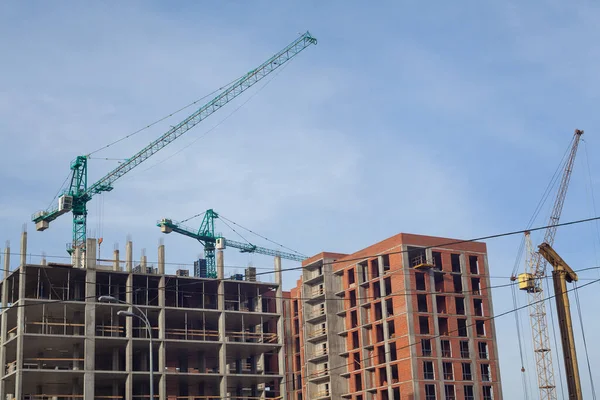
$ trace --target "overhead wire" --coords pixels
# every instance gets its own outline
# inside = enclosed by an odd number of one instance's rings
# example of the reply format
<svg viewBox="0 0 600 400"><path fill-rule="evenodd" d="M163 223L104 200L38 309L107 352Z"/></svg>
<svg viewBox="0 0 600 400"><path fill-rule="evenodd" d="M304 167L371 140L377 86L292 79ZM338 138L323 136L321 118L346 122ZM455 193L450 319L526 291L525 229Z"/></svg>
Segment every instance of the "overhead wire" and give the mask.
<svg viewBox="0 0 600 400"><path fill-rule="evenodd" d="M495 320L510 314L529 307L529 304L522 306L518 309L511 309L495 315L493 316L480 318L478 321L482 321ZM457 333L462 329L458 328L453 330L449 330L447 334L433 334L427 338L434 339L449 335L451 333ZM417 346L421 344L420 340L400 347L396 347L396 351ZM328 372L330 373L335 370L348 367L348 363L335 367L329 368ZM579 287L581 288L600 282L600 279L596 279L594 280ZM538 301L539 302L545 302L557 296L556 293ZM378 354L374 352L372 356L363 359L362 362L378 357ZM466 325L466 328L470 327L475 326L477 322ZM575 290L573 289L567 289L565 293ZM392 352L384 352L384 355L390 354ZM283 383L288 383L285 379Z"/></svg>
<svg viewBox="0 0 600 400"><path fill-rule="evenodd" d="M455 245L469 243L486 240L510 236L546 229L550 227L561 227L599 220L600 217L594 217L592 218L588 218L553 224L531 228L484 236L471 239L461 240L452 240L448 242L443 242L438 244L421 247L419 247L419 250L423 250L447 247ZM377 254L367 254L356 257L349 258L343 257L337 260L328 261L323 263L325 265L331 265L343 263L351 264L356 261L361 261L381 255L388 255L408 253L410 250L400 250L396 251L388 251ZM282 269L282 272L303 269L307 268L304 266Z"/></svg>

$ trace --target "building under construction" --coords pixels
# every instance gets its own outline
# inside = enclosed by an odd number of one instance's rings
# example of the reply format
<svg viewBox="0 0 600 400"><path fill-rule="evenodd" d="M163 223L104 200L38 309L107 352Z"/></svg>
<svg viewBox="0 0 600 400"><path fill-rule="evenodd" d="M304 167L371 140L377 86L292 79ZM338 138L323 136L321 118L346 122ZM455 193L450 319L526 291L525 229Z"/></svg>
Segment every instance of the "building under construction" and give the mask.
<svg viewBox="0 0 600 400"><path fill-rule="evenodd" d="M72 264L49 263L43 260L38 264L26 263L27 234L23 232L18 268L10 270L10 248L5 250L4 273L1 289L2 302L0 363L1 367L0 399L60 400L87 399L148 399L150 395L150 365L153 364L154 398L178 400L189 399L215 400L225 398L236 400L278 398L284 394L283 307L280 260L275 258L275 283L233 279L224 276L223 252L217 252L217 279L189 277L185 270L173 275L165 275L165 247L159 245L157 267L149 266L144 255L138 263L133 261L132 242L127 243L125 260L120 260L118 250L114 254L114 260L97 261L95 239L87 239L85 259L79 259L76 252ZM150 327L132 315L138 312L136 307L146 314ZM148 350L152 340L152 358ZM98 301L101 296L109 302Z"/></svg>
<svg viewBox="0 0 600 400"><path fill-rule="evenodd" d="M486 249L486 244L407 234L399 234L352 254L322 253L304 261L301 279L291 293L291 323L287 354L291 361L289 395L292 400L345 399L360 400L433 400L437 399L502 400L498 359Z"/></svg>

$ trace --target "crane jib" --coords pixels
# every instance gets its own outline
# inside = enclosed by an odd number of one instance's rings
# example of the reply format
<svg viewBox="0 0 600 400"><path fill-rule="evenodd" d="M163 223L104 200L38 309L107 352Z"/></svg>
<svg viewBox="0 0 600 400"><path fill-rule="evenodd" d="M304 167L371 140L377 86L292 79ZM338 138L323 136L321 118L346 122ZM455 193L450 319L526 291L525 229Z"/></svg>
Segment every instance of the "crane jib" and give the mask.
<svg viewBox="0 0 600 400"><path fill-rule="evenodd" d="M179 137L226 104L238 96L286 62L305 48L312 44L316 44L316 40L308 32L257 68L253 70L224 90L212 100L160 137L102 178L87 190L90 195L102 191L103 186L112 188L112 183Z"/></svg>
<svg viewBox="0 0 600 400"><path fill-rule="evenodd" d="M113 190L113 183L159 151L241 94L312 44L316 45L317 41L308 31L256 68L246 74L224 89L213 99L144 148L93 184L88 187L85 179L75 190L71 189L63 193L59 201L59 206L40 211L32 215L32 219L36 224L36 229L40 231L47 229L50 222L69 211L73 211L73 248L85 249L86 232L87 202L96 194ZM78 175L87 177L87 167L84 161L72 168L74 176ZM87 156L80 156L78 159L87 159Z"/></svg>

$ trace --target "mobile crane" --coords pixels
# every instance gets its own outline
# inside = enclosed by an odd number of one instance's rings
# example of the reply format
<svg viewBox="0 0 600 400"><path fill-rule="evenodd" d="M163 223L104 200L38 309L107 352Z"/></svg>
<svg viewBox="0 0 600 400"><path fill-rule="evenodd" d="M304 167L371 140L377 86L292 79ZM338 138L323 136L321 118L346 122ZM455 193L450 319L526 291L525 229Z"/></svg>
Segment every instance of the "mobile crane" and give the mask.
<svg viewBox="0 0 600 400"><path fill-rule="evenodd" d="M533 340L537 374L541 400L557 400L556 390L546 312L546 306L542 284L546 273L546 260L542 255L534 250L529 232L525 232L525 239L527 250L527 256L526 261L527 271L518 275L519 284L519 288L527 292L529 296L530 318ZM563 172L561 181L549 221L548 227L545 232L543 243L550 248L554 243L557 228L566 196L579 143L584 131L580 130L575 130L571 147Z"/></svg>

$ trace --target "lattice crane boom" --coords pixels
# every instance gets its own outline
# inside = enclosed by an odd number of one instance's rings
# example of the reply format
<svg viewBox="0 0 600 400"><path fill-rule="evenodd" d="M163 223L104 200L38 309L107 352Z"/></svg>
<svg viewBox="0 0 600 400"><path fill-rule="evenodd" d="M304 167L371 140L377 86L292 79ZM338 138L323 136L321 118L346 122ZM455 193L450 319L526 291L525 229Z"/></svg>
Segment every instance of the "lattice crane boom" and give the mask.
<svg viewBox="0 0 600 400"><path fill-rule="evenodd" d="M282 258L300 262L306 259L304 256L297 254L280 251L254 245L255 244L238 242L233 240L227 239L220 234L214 232L214 220L220 217L213 209L208 209L204 215L203 220L199 229L193 229L171 219L165 218L158 221L157 225L163 233L167 233L175 232L197 240L203 244L207 266L207 276L211 278L216 278L215 248L222 249L228 247L232 247L246 253L254 253L272 256L277 256ZM199 277L199 271L194 270L194 275Z"/></svg>
<svg viewBox="0 0 600 400"><path fill-rule="evenodd" d="M551 346L546 313L546 306L542 284L546 273L547 261L534 249L529 232L526 232L525 237L527 250L526 261L526 272L519 275L520 289L528 292L529 306L537 374L541 400L553 400L557 399L551 351ZM584 131L580 130L575 130L573 141L563 172L561 181L554 204L547 229L544 236L544 242L551 246L553 245L557 228L556 226L559 222L567 192L580 139Z"/></svg>
<svg viewBox="0 0 600 400"><path fill-rule="evenodd" d="M49 223L62 215L71 211L73 215L73 241L70 247L71 252L76 248L85 249L87 210L87 204L95 194L111 191L115 182L124 175L168 145L251 87L280 67L310 45L318 43L316 39L307 32L256 68L252 70L221 91L217 96L172 128L90 186L87 185L87 156L78 156L71 164L72 175L70 187L59 197L58 207L53 207L33 214L32 219L38 231L43 231L49 227Z"/></svg>

